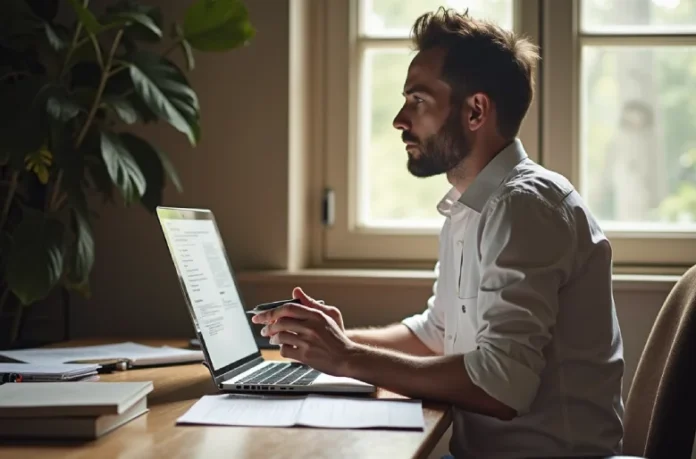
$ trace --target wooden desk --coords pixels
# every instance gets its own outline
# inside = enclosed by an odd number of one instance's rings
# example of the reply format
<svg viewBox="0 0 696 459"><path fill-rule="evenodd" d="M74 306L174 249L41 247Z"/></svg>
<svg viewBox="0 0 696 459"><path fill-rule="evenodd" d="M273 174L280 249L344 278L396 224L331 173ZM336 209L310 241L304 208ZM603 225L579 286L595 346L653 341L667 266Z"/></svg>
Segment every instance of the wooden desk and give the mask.
<svg viewBox="0 0 696 459"><path fill-rule="evenodd" d="M57 458L81 459L104 458L207 458L224 457L230 459L255 458L398 458L427 457L447 429L451 421L447 405L424 403L425 430L421 432L380 430L340 430L301 428L263 428L188 426L175 426L176 419L187 411L202 395L217 393L207 369L200 363L157 368L138 369L101 375L101 381L154 381L154 390L148 397L149 412L95 441L81 444L30 444L0 445L0 459ZM186 341L134 340L143 344L186 347ZM264 357L271 359L282 359L276 351L264 351ZM104 344L104 340L72 342L72 345ZM379 396L395 395L381 390Z"/></svg>

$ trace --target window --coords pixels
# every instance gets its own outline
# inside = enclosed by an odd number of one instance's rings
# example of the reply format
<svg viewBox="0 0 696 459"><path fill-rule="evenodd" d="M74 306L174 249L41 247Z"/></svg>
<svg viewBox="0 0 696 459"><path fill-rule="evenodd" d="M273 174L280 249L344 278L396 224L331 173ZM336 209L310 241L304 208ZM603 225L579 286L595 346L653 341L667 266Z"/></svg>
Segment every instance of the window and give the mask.
<svg viewBox="0 0 696 459"><path fill-rule="evenodd" d="M403 1L399 0L365 0L360 4L356 61L360 68L357 86L358 106L357 155L357 172L353 186L357 192L357 227L367 229L371 228L390 229L440 228L443 220L434 206L450 188L444 176L422 180L413 177L405 168L406 154L399 134L392 125L392 120L403 104L401 93L409 64L414 55L409 37L410 28L416 18L424 12L436 9L441 2L434 0ZM445 5L463 11L467 6L472 15L494 20L506 28L512 28L513 0L451 0Z"/></svg>
<svg viewBox="0 0 696 459"><path fill-rule="evenodd" d="M325 256L329 261L356 260L431 262L437 255L437 236L443 220L435 207L450 187L444 176L421 179L412 176L406 169L406 153L398 131L391 124L403 103L402 91L409 63L415 54L409 34L413 23L423 12L436 10L441 5L463 11L466 7L473 16L491 19L506 27L524 31L526 18L528 35L534 35L538 20L537 8L529 8L522 14L521 4L535 5L537 1L501 0L342 0L329 2L327 28L327 85L327 185L335 192L336 221L325 233ZM534 107L523 127L523 140L532 155L536 155L536 135L538 123Z"/></svg>
<svg viewBox="0 0 696 459"><path fill-rule="evenodd" d="M545 33L554 40L545 41L545 80L555 82L545 89L544 124L544 163L573 179L613 243L616 264L620 266L686 266L696 261L696 97L696 0L582 0L575 2L547 2ZM575 38L567 30L579 30ZM570 78L558 78L570 74Z"/></svg>
<svg viewBox="0 0 696 459"><path fill-rule="evenodd" d="M444 176L418 180L406 170L406 155L392 121L403 102L401 92L412 53L409 31L418 15L442 5L470 11L473 16L489 18L522 33L541 46L542 60L536 83L537 95L519 134L531 158L568 177L581 192L613 244L615 265L622 270L677 269L696 263L696 90L696 0L349 0L326 0L324 112L325 134L321 149L325 154L325 186L335 192L335 222L323 232L323 259L328 262L371 262L381 265L430 263L437 257L437 235L442 219L434 207L449 187Z"/></svg>

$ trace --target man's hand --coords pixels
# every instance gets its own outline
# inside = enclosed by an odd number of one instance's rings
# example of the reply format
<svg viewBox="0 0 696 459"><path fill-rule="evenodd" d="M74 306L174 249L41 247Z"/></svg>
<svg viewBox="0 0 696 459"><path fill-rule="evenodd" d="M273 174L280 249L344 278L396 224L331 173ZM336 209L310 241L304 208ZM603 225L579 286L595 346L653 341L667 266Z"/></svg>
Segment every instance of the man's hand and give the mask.
<svg viewBox="0 0 696 459"><path fill-rule="evenodd" d="M323 304L323 303L313 299L304 292L300 287L296 287L292 293L293 298L299 300L298 303L309 308L318 310L324 313L334 320L341 330L344 330L344 324L341 312L337 307Z"/></svg>
<svg viewBox="0 0 696 459"><path fill-rule="evenodd" d="M262 323L267 325L260 331L262 335L271 337L270 344L281 344L281 355L304 363L322 372L336 376L345 376L347 371L346 365L354 344L347 337L341 326L331 317L326 313L313 307L290 303L280 307L257 315L252 318L253 323Z"/></svg>
<svg viewBox="0 0 696 459"><path fill-rule="evenodd" d="M467 410L496 417L500 419L512 419L517 414L514 410L493 398L472 382L465 368L462 355L437 356L425 357L409 355L354 342L345 334L339 309L324 305L310 298L297 287L292 294L302 304L292 303L252 316L252 322L265 325L261 332L263 336L271 336L271 343L281 345L281 355L299 361L327 374L355 378L412 397L439 400L456 405ZM408 329L403 327L398 336Z"/></svg>

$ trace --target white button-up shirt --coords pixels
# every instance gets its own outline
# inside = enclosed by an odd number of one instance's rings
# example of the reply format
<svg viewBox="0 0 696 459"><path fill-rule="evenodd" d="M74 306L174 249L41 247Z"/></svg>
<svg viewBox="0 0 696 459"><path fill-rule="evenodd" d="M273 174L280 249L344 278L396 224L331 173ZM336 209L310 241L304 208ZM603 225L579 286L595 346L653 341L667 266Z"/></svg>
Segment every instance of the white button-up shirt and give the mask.
<svg viewBox="0 0 696 459"><path fill-rule="evenodd" d="M458 457L512 458L586 454L621 453L623 406L621 388L624 366L622 340L612 294L612 253L610 244L580 196L566 179L529 160L519 140L515 140L486 166L462 195L453 188L437 207L446 218L440 236L439 259L436 268L437 279L426 311L402 321L434 352L446 355L462 354L465 367L474 384L518 412L517 418L507 422L455 408L451 452Z"/></svg>

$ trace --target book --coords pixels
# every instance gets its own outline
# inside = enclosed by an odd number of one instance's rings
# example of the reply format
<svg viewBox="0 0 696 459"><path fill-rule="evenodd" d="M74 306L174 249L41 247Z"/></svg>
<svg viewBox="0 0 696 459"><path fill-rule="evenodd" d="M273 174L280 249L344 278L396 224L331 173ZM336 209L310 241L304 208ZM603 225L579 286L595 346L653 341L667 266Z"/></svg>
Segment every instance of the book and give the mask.
<svg viewBox="0 0 696 459"><path fill-rule="evenodd" d="M42 364L20 363L0 363L0 376L5 375L16 375L13 379L18 379L22 382L38 382L79 380L89 376L96 375L100 365L94 364Z"/></svg>
<svg viewBox="0 0 696 459"><path fill-rule="evenodd" d="M152 381L138 382L71 382L6 383L0 386L0 418L28 418L45 417L49 418L66 417L114 415L121 415L153 390L153 385Z"/></svg>
<svg viewBox="0 0 696 459"><path fill-rule="evenodd" d="M0 418L0 438L29 439L94 440L106 434L148 412L146 395L120 414L110 414L98 416L41 417Z"/></svg>
<svg viewBox="0 0 696 459"><path fill-rule="evenodd" d="M149 346L131 342L124 342L104 345L55 348L42 348L0 351L0 356L16 362L22 362L38 364L73 363L90 363L95 364L108 360L120 360L127 361L131 367L139 367L163 365L198 362L203 361L203 352L199 350L182 349L169 346Z"/></svg>

